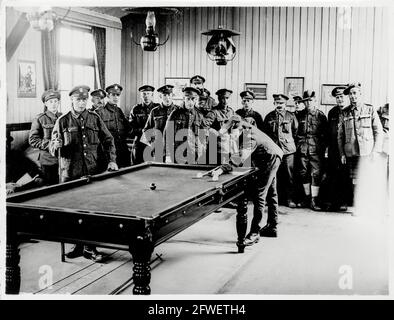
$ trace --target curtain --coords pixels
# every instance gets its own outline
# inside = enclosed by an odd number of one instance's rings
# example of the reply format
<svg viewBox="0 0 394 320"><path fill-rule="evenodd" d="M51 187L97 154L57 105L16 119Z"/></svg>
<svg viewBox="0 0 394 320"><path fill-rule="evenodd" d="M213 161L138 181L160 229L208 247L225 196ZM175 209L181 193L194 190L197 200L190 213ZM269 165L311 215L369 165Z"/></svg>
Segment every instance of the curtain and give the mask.
<svg viewBox="0 0 394 320"><path fill-rule="evenodd" d="M101 88L105 88L105 72L106 50L106 32L105 28L96 27L92 26L92 32L95 44L97 59L99 78L99 83L101 86Z"/></svg>
<svg viewBox="0 0 394 320"><path fill-rule="evenodd" d="M42 36L41 38L42 48L43 67L44 89L46 90L51 89L58 90L58 61L57 38L57 30L56 25L53 30L49 32L45 31L41 32Z"/></svg>

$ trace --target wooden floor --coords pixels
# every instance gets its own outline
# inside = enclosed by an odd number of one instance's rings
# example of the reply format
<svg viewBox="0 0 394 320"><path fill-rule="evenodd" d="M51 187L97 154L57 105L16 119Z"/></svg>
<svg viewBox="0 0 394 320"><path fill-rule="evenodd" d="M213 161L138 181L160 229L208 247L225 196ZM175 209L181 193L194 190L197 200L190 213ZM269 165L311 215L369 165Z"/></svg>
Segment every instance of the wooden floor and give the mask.
<svg viewBox="0 0 394 320"><path fill-rule="evenodd" d="M236 246L235 210L224 209L207 217L168 241L155 248L152 264L152 294L326 294L341 295L345 294L384 295L388 293L388 257L386 219L382 217L378 219L349 214L314 212L312 210L280 208L279 238L260 238L260 242L246 249L245 254L238 254ZM21 292L31 294L72 294L85 295L132 294L132 263L130 253L123 251L102 249L109 257L104 263L93 263L83 258L79 258L62 263L60 259L60 244L43 241L35 243L24 243L21 247L21 257L22 279ZM341 287L341 277L351 270L351 287ZM249 216L253 213L249 207Z"/></svg>

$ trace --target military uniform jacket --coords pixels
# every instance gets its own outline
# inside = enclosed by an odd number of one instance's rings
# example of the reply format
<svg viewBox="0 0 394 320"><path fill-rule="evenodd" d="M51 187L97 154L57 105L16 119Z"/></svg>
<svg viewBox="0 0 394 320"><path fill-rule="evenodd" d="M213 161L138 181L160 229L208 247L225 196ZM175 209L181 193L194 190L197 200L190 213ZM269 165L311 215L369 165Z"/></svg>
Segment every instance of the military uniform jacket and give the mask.
<svg viewBox="0 0 394 320"><path fill-rule="evenodd" d="M177 106L172 103L170 106L165 106L162 104L152 109L150 113L144 128L143 131L144 131L151 129L156 129L162 132L164 131L166 123L168 118L171 113Z"/></svg>
<svg viewBox="0 0 394 320"><path fill-rule="evenodd" d="M387 106L383 106L378 109L378 111L377 111L381 121L383 129L383 144L382 151L387 154L389 154L389 110Z"/></svg>
<svg viewBox="0 0 394 320"><path fill-rule="evenodd" d="M264 131L277 145L281 147L285 155L292 154L296 152L296 147L294 137L296 137L298 129L298 122L294 114L285 110L282 113L275 110L267 114L264 121Z"/></svg>
<svg viewBox="0 0 394 320"><path fill-rule="evenodd" d="M297 113L298 127L297 135L296 140L297 151L304 155L309 154L318 154L323 155L327 144L327 130L328 124L327 119L323 112L316 108L315 110L311 110L303 109Z"/></svg>
<svg viewBox="0 0 394 320"><path fill-rule="evenodd" d="M261 167L264 171L268 162L272 161L273 158L278 157L282 160L283 152L279 146L266 134L254 126L250 128L243 129L243 132L241 136L241 142L240 153L242 162L246 162L247 158L251 156L251 160L253 165L257 167Z"/></svg>
<svg viewBox="0 0 394 320"><path fill-rule="evenodd" d="M123 166L123 164L128 163L130 159L130 157L126 141L126 139L130 130L130 125L123 112L118 106L108 103L106 105L95 110L95 111L101 118L109 131L113 136L117 154L118 165Z"/></svg>
<svg viewBox="0 0 394 320"><path fill-rule="evenodd" d="M206 118L206 122L207 126L219 131L222 126L229 118L235 114L234 110L230 107L229 106L225 107L224 107L220 104L217 105L217 106L207 113Z"/></svg>
<svg viewBox="0 0 394 320"><path fill-rule="evenodd" d="M236 113L237 114L246 121L253 125L255 125L259 130L263 131L263 119L261 115L257 112L252 109L251 109L248 111L247 111L243 108L242 108L235 111Z"/></svg>
<svg viewBox="0 0 394 320"><path fill-rule="evenodd" d="M382 150L383 136L383 131L381 122L377 113L373 106L368 104L361 104L356 106L349 106L343 110L338 129L338 141L339 151L341 156L345 155L348 157L369 155L372 151L381 152Z"/></svg>
<svg viewBox="0 0 394 320"><path fill-rule="evenodd" d="M328 135L328 159L330 160L339 161L340 157L338 145L338 128L340 117L342 112L340 106L334 106L328 113L328 126L329 130Z"/></svg>
<svg viewBox="0 0 394 320"><path fill-rule="evenodd" d="M44 113L40 113L37 117L33 119L31 129L29 135L29 143L32 147L40 150L39 155L39 160L42 165L55 165L59 162L57 158L50 154L48 146L51 139L51 135L56 121L61 114L61 113L52 114L49 110Z"/></svg>
<svg viewBox="0 0 394 320"><path fill-rule="evenodd" d="M132 108L130 113L129 120L131 128L131 136L137 139L137 141L139 140L142 134L142 132L145 126L148 119L149 115L153 108L158 107L161 105L156 103L151 102L148 106L142 103L136 105Z"/></svg>
<svg viewBox="0 0 394 320"><path fill-rule="evenodd" d="M113 137L98 114L89 110L85 110L79 115L72 110L58 119L53 130L51 142L48 148L53 156L59 151L53 148L54 141L59 138L63 141L63 145L60 149L60 163L59 165L61 170L60 181L63 182L79 178L85 175L97 174L98 168L97 154L100 144L102 145L105 155L111 162L116 162L116 151Z"/></svg>
<svg viewBox="0 0 394 320"><path fill-rule="evenodd" d="M199 129L207 129L207 125L206 120L202 112L198 108L194 108L188 109L184 107L184 103L182 105L173 110L173 112L169 115L164 132L164 136L166 143L166 147L173 148L174 153L180 145L189 140L191 146L193 149L195 145L191 143L196 141L195 139L199 132ZM183 132L178 131L183 129L187 129ZM179 136L177 138L177 132Z"/></svg>

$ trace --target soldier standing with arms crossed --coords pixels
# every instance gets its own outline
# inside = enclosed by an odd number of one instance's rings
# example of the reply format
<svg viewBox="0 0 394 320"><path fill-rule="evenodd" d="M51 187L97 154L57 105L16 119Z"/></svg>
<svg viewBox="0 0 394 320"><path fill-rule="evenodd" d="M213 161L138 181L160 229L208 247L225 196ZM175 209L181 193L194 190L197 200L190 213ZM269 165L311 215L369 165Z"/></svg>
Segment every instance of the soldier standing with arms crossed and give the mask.
<svg viewBox="0 0 394 320"><path fill-rule="evenodd" d="M140 141L141 136L144 128L148 119L149 115L153 108L160 106L159 104L153 102L153 93L155 89L153 86L148 85L144 85L138 88L139 93L140 91L141 102L133 107L132 108L129 116L129 120L131 128L131 135L134 140L132 154L132 161L133 165L139 164L144 162L143 155L146 145Z"/></svg>

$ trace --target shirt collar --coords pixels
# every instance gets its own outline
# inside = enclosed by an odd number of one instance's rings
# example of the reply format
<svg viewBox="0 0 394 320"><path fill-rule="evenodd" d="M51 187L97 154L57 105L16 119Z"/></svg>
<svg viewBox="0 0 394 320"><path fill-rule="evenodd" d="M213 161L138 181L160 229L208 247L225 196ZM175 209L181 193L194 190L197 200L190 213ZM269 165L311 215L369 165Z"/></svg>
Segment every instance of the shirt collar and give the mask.
<svg viewBox="0 0 394 320"><path fill-rule="evenodd" d="M56 114L53 113L48 110L44 113L48 116L48 117L54 120L56 120L60 115L61 114L57 112Z"/></svg>
<svg viewBox="0 0 394 320"><path fill-rule="evenodd" d="M109 102L106 102L108 103L104 106L110 111L113 112L117 106L116 104L113 104Z"/></svg>
<svg viewBox="0 0 394 320"><path fill-rule="evenodd" d="M77 119L81 116L85 117L86 113L88 112L86 108L82 113L79 113L81 114L76 113L73 107L71 109L71 113L73 117Z"/></svg>

